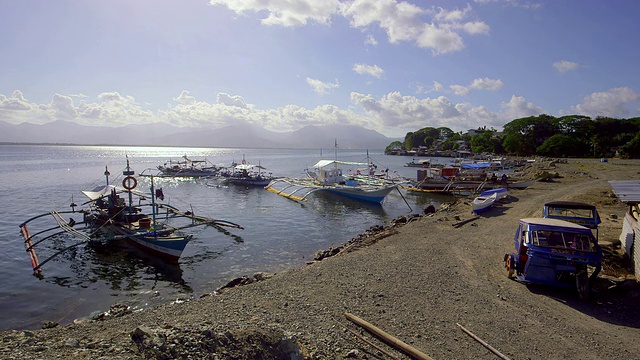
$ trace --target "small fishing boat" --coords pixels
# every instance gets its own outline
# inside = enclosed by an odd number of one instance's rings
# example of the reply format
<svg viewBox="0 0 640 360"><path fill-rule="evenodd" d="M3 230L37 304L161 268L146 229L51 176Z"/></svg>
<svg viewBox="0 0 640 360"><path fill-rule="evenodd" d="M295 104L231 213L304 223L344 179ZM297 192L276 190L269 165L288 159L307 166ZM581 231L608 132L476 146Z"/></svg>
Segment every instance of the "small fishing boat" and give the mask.
<svg viewBox="0 0 640 360"><path fill-rule="evenodd" d="M480 193L480 197L485 197L489 196L493 194L497 194L497 200L500 200L505 198L508 196L508 192L507 188L494 188L496 189L492 189L486 190Z"/></svg>
<svg viewBox="0 0 640 360"><path fill-rule="evenodd" d="M271 172L267 172L265 167L261 166L259 162L257 165L247 163L243 156L242 164L233 164L232 167L220 172L219 179L217 186L229 184L244 186L265 187L275 178Z"/></svg>
<svg viewBox="0 0 640 360"><path fill-rule="evenodd" d="M485 211L492 207L496 200L499 193L493 193L486 196L479 196L475 198L472 202L472 206L473 212L477 214Z"/></svg>
<svg viewBox="0 0 640 360"><path fill-rule="evenodd" d="M193 238L192 234L184 233L182 230L198 226L211 226L229 235L222 227L242 229L240 225L227 221L196 215L191 211L182 211L171 205L162 202L164 195L161 188L155 190L152 176L151 181L150 194L136 190L138 181L127 159L127 166L123 173L122 186L110 184L108 168L104 173L107 183L91 190L82 192L88 199L79 210L75 202L71 204L72 211L52 211L35 216L20 224L20 230L36 276L40 276L42 266L60 254L84 244L92 242L106 244L113 241L126 240L134 244L147 254L172 262L177 262L186 246ZM66 233L72 235L77 241L57 251L43 261L39 261L34 248L44 241ZM36 220L49 220L46 224L35 224L40 230L32 233L30 228ZM72 218L65 220L63 214L82 215L82 221L76 221Z"/></svg>
<svg viewBox="0 0 640 360"><path fill-rule="evenodd" d="M397 189L397 184L384 182L375 178L359 179L355 177L344 177L341 169L337 165L364 165L364 163L345 162L332 160L321 160L313 166L318 172L308 172L309 177L303 178L286 178L276 179L270 182L266 188L270 191L282 196L303 202L312 193L318 191L330 192L359 200L376 203L381 203L392 190Z"/></svg>
<svg viewBox="0 0 640 360"><path fill-rule="evenodd" d="M298 201L305 201L310 194L319 191L333 193L358 200L381 204L388 194L394 190L398 190L398 183L375 175L376 166L372 166L372 162L350 162L337 160L337 141L335 148L335 160L320 160L310 169L305 170L307 177L303 178L287 178L275 179L268 184L266 189L279 195ZM353 173L344 176L341 166L348 166L356 169Z"/></svg>
<svg viewBox="0 0 640 360"><path fill-rule="evenodd" d="M183 160L174 160L170 159L168 162L158 166L159 173L155 176L170 177L210 177L218 175L220 168L212 164L206 159L196 160L188 158L187 155L183 155Z"/></svg>
<svg viewBox="0 0 640 360"><path fill-rule="evenodd" d="M415 159L410 162L406 163L405 167L411 167L432 168L442 168L445 166L444 164L432 163L431 159L421 159L415 160Z"/></svg>

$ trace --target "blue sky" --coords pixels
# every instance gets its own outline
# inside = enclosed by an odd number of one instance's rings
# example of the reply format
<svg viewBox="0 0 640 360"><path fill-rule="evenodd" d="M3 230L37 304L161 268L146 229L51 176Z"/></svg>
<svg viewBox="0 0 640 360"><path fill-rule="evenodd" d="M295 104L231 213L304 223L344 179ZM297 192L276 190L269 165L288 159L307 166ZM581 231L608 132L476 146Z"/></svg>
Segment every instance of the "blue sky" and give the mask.
<svg viewBox="0 0 640 360"><path fill-rule="evenodd" d="M573 114L627 118L640 116L640 57L637 36L640 32L640 1L631 0L606 1L584 0L566 1L482 0L468 1L334 0L177 0L47 1L0 1L0 120L15 124L26 122L40 124L61 119L87 125L117 126L156 122L184 126L216 128L244 121L275 131L292 131L308 125L337 124L360 125L394 138L421 128L446 126L457 132L484 126L501 130L503 125L516 118L546 114L557 116Z"/></svg>

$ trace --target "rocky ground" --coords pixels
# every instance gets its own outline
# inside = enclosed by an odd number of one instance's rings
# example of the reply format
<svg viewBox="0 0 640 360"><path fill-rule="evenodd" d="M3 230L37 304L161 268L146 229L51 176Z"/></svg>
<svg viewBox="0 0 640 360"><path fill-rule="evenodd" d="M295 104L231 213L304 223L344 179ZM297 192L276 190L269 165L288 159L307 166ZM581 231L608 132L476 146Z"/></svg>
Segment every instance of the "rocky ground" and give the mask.
<svg viewBox="0 0 640 360"><path fill-rule="evenodd" d="M0 358L12 359L342 359L417 358L450 359L494 359L498 356L480 343L479 339L509 359L636 359L640 352L640 288L628 269L628 262L616 245L626 208L613 194L607 180L637 179L640 162L615 160L603 164L593 160L570 160L557 162L539 162L528 171L532 174L547 171L549 181L539 182L525 190L511 190L509 198L475 220L471 210L471 199L462 198L427 215L406 217L373 229L340 247L315 254L318 260L304 268L277 274L262 274L234 280L226 287L194 301L169 304L132 313L124 306L114 306L110 312L92 320L64 326L49 325L38 331L9 331L1 333ZM511 251L518 218L541 216L543 202L551 200L572 200L596 204L601 214L600 239L609 244L605 266L594 287L595 291L590 301L580 301L573 291L525 284L507 279L503 265L503 255ZM345 317L346 312L370 323L416 351L411 355L385 343ZM478 338L474 339L463 328Z"/></svg>

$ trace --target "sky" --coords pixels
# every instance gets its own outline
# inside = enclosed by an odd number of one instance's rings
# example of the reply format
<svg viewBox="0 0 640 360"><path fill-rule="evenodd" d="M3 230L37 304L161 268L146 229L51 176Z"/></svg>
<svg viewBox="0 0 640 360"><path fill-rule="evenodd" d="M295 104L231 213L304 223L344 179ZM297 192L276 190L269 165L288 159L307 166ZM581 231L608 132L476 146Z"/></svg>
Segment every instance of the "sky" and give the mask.
<svg viewBox="0 0 640 360"><path fill-rule="evenodd" d="M0 1L0 122L41 124L61 120L96 126L122 126L128 124L166 123L178 126L217 128L247 122L275 132L293 131L309 125L337 124L361 126L395 138L425 127L447 127L457 132L483 127L501 130L503 125L517 118L546 114L554 116L577 115L629 118L640 116L640 49L638 45L640 1L632 0L470 0L466 1L390 0L121 0L102 1L58 0Z"/></svg>

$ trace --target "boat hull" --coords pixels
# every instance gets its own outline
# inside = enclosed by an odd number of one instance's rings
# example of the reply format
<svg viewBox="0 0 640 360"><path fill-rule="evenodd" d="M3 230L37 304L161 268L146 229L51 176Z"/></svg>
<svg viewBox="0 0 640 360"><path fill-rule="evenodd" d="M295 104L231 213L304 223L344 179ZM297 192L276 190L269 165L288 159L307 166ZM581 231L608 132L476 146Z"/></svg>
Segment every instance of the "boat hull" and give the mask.
<svg viewBox="0 0 640 360"><path fill-rule="evenodd" d="M109 228L110 232L115 236L119 236L132 243L142 250L145 251L169 261L177 261L191 239L193 235L186 235L164 234L162 232L134 230L130 230L124 227L114 225Z"/></svg>
<svg viewBox="0 0 640 360"><path fill-rule="evenodd" d="M395 187L390 187L373 190L365 190L361 188L355 187L328 187L323 189L325 191L341 195L362 201L366 201L376 203L381 203L386 197Z"/></svg>
<svg viewBox="0 0 640 360"><path fill-rule="evenodd" d="M480 213L484 212L488 210L492 207L495 202L497 197L497 193L494 193L489 196L481 196L477 197L473 200L472 205L473 212L477 214Z"/></svg>

